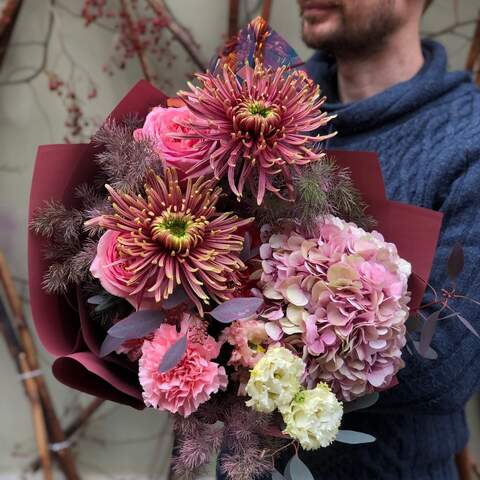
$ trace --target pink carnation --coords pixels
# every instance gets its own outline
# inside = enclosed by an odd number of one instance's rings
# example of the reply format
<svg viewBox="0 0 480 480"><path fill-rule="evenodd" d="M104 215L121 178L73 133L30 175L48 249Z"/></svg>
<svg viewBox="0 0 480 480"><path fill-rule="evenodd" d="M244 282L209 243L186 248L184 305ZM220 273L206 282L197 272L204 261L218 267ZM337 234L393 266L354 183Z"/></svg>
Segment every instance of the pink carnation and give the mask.
<svg viewBox="0 0 480 480"><path fill-rule="evenodd" d="M257 362L261 359L266 349L262 345L269 339L265 329L265 322L251 319L253 320L239 321L233 322L230 327L224 330L222 335L222 339L234 347L228 364L235 366L241 366L249 368L253 368Z"/></svg>
<svg viewBox="0 0 480 480"><path fill-rule="evenodd" d="M356 225L328 216L318 227L318 238L307 239L295 230L285 234L274 234L261 246L263 294L270 300L271 305L265 318L270 321L265 327L273 339L287 341L300 337L310 353L308 380L312 385L319 380L326 381L339 396L347 401L373 391L388 388L395 380L395 375L403 365L401 350L405 344L405 321L408 315L409 294L406 288L411 265L399 257L395 245L386 242L378 232L367 233Z"/></svg>
<svg viewBox="0 0 480 480"><path fill-rule="evenodd" d="M186 352L180 362L173 368L165 373L158 372L159 366L166 352L185 333L177 332L175 325L163 324L157 330L152 340L145 340L142 347L142 355L139 361L139 379L143 389L143 398L146 405L162 410L166 410L186 417L198 409L199 405L209 400L210 396L217 391L226 387L228 380L224 368L210 360L219 353L219 347L213 348L216 343L214 339L208 336L204 340L206 345L195 342L196 336L188 336Z"/></svg>
<svg viewBox="0 0 480 480"><path fill-rule="evenodd" d="M202 139L196 138L179 138L178 135L187 135L191 133L188 127L189 122L193 119L193 115L187 107L171 108L166 108L158 106L152 109L148 115L142 128L134 131L134 139L138 141L145 138L149 138L153 141L155 148L167 165L175 168L185 174L191 168L200 161L208 157L208 150L207 145Z"/></svg>
<svg viewBox="0 0 480 480"><path fill-rule="evenodd" d="M117 245L117 240L122 234L112 230L107 230L100 239L97 245L97 254L89 269L93 277L98 279L105 290L112 295L127 299L137 310L150 308L155 308L157 305L153 298L144 297L139 305L138 298L129 296L135 288L127 284L133 274L125 269L127 265L127 260L120 255Z"/></svg>

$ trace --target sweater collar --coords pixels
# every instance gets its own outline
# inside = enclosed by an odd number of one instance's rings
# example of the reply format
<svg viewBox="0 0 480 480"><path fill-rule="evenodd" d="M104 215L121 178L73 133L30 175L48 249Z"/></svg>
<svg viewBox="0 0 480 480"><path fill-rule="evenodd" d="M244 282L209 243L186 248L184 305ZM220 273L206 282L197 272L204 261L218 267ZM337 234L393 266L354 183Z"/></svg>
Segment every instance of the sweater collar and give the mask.
<svg viewBox="0 0 480 480"><path fill-rule="evenodd" d="M465 71L447 72L447 57L444 47L438 43L430 40L422 40L422 49L425 61L419 72L410 80L397 84L374 96L359 101L343 104L338 100L336 83L336 64L334 58L320 51L316 52L306 65L306 69L315 81L320 84L323 94L327 96L327 101L323 107L325 111L339 115L334 122L334 128L339 130L340 134L360 132L392 121L434 100L463 83L471 83L471 76Z"/></svg>

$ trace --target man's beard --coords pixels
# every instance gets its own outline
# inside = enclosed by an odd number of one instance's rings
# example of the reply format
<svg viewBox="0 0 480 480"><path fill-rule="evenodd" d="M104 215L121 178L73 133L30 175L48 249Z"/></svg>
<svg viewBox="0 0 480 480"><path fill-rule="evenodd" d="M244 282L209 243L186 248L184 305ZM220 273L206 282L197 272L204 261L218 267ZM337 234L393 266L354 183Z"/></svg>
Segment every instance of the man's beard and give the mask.
<svg viewBox="0 0 480 480"><path fill-rule="evenodd" d="M317 37L313 34L305 34L305 29L302 33L303 40L311 48L323 50L338 58L362 58L382 49L386 42L388 37L399 27L399 22L394 13L394 6L395 0L380 0L375 8L372 8L367 16L364 12L360 18L351 18L352 14L347 18L345 11L341 11L342 24L336 31L323 35ZM315 19L313 17L310 22L315 23ZM308 17L303 20L309 22ZM338 8L343 9L342 4Z"/></svg>

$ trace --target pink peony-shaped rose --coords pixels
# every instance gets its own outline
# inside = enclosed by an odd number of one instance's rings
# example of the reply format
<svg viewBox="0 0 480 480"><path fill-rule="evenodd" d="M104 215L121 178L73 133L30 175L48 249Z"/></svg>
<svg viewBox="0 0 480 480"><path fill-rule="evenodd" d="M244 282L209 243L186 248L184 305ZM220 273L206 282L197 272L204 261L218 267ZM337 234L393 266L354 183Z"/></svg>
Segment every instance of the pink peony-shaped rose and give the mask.
<svg viewBox="0 0 480 480"><path fill-rule="evenodd" d="M126 270L127 260L121 257L117 247L117 240L121 233L111 230L107 230L100 239L97 245L97 254L90 267L90 271L93 277L98 279L105 290L112 295L127 299L133 306L136 310L157 308L157 305L153 297L144 297L139 304L138 298L130 296L134 287L128 285L128 282L132 275L132 273Z"/></svg>
<svg viewBox="0 0 480 480"><path fill-rule="evenodd" d="M117 248L117 239L121 234L115 231L107 230L100 239L97 245L97 254L90 267L90 271L94 278L99 279L102 286L106 291L115 296L125 298L130 294L130 289L126 286L131 275L125 268L125 262L121 257Z"/></svg>
<svg viewBox="0 0 480 480"><path fill-rule="evenodd" d="M178 364L166 373L159 372L159 366L164 356L170 347L184 335L183 331L179 333L174 325L163 324L157 330L152 340L145 340L142 347L142 355L139 361L139 378L143 391L143 397L145 405L179 414L186 417L198 409L199 405L207 401L213 393L225 388L228 382L227 376L224 368L211 361L219 353L219 348L211 348L215 342L213 338L208 336L204 339L206 346L196 342L196 335L188 335L186 352Z"/></svg>
<svg viewBox="0 0 480 480"><path fill-rule="evenodd" d="M138 141L147 138L153 141L156 150L167 165L175 168L186 174L190 168L200 161L208 157L208 146L202 139L196 138L178 138L178 135L187 135L190 133L188 124L194 116L186 106L176 108L172 107L166 108L158 106L152 109L148 115L142 128L134 131L134 139Z"/></svg>
<svg viewBox="0 0 480 480"><path fill-rule="evenodd" d="M394 245L386 242L378 232L369 233L351 223L347 223L330 215L318 224L318 238L306 238L294 229L281 234L273 234L261 247L262 269L261 280L264 296L270 300L270 305L264 316L268 322L266 328L273 340L287 341L300 337L309 354L307 383L312 386L319 381L326 381L339 397L347 401L370 392L387 388L395 381L395 375L403 365L401 350L405 344L405 321L408 316L408 300L407 283L411 268L409 263L400 258Z"/></svg>

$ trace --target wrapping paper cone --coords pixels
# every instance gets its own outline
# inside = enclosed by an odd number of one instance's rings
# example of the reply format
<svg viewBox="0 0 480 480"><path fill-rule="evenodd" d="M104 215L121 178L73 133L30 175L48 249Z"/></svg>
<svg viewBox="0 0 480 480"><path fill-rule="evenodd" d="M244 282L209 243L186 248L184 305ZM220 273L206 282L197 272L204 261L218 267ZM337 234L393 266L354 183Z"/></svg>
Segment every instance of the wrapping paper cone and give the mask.
<svg viewBox="0 0 480 480"><path fill-rule="evenodd" d="M28 249L30 294L33 317L40 338L46 349L57 358L53 366L53 371L58 380L71 387L96 396L138 408L144 407L137 375L132 365L115 354L104 358L98 356L104 334L88 318L86 307L79 292L71 291L68 302L61 296L46 294L42 288L42 278L49 265L43 254L44 241L30 232ZM386 197L378 156L374 153L330 151L329 155L334 157L341 167L347 167L351 170L354 182L369 206L369 212L378 222L378 229L387 240L396 244L400 254L412 264L414 272L424 280L428 279L441 223L441 213L390 201ZM69 207L77 207L74 195L75 187L93 178L97 168L94 162L94 154L99 151L91 144L74 145L53 145L41 146L38 151L33 177L30 200L29 215L31 220L34 212L48 200L59 200ZM144 117L153 106L166 105L167 97L145 81L139 81L108 117L112 120L120 120L128 115L137 114ZM413 279L411 285L413 293L411 307L417 308L425 290L424 283Z"/></svg>
<svg viewBox="0 0 480 480"><path fill-rule="evenodd" d="M144 408L137 376L119 360L107 360L98 358L98 350L103 338L97 336L96 326L88 321L85 308L79 295L71 291L69 303L63 296L45 294L42 288L42 278L48 267L48 263L44 258L43 252L45 241L30 231L28 241L29 284L32 313L37 331L44 346L53 356L58 357L53 366L54 375L64 384L90 394L139 408ZM30 221L36 210L49 200L59 200L68 207L77 207L77 201L74 197L75 187L84 182L92 180L97 168L94 162L96 147L91 144L78 144L76 145L47 145L39 147L34 170L30 196L29 215ZM135 85L109 116L109 120L120 120L129 115L137 114L144 118L152 107L166 104L167 97L148 83L142 80ZM76 304L76 311L69 304Z"/></svg>

